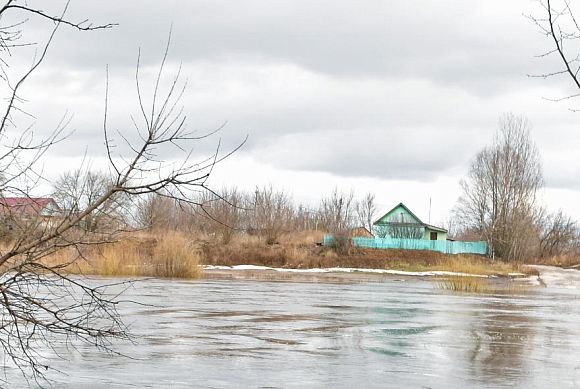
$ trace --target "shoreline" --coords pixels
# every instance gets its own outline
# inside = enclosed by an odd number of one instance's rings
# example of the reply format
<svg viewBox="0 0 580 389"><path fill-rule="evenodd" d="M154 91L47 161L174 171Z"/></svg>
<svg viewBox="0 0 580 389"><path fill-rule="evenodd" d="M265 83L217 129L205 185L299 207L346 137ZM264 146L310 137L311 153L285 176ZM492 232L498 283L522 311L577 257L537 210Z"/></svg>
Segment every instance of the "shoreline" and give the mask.
<svg viewBox="0 0 580 389"><path fill-rule="evenodd" d="M451 276L476 277L481 278L497 278L502 276L494 275L487 275L448 271L435 270L431 271L409 271L386 269L352 268L335 267L327 268L310 268L306 269L290 268L282 268L254 265L237 265L231 266L209 265L202 265L203 271L220 270L243 271L251 270L252 271L269 271L295 273L356 273L383 274L403 276L424 277ZM522 273L511 273L506 277L514 278L527 276Z"/></svg>
<svg viewBox="0 0 580 389"><path fill-rule="evenodd" d="M531 277L522 273L511 273L507 275L485 275L446 271L407 271L383 269L349 268L313 268L307 269L281 268L253 265L222 266L214 265L203 265L202 279L220 279L276 281L321 282L370 282L418 280L433 281L448 277L470 278L499 280L504 279L527 281Z"/></svg>

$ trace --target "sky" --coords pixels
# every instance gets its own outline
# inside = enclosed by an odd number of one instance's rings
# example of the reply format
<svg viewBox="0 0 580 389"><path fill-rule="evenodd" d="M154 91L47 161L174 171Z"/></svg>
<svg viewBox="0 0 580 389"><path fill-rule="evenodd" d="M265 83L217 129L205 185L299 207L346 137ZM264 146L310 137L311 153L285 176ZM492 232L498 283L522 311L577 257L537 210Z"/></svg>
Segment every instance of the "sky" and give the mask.
<svg viewBox="0 0 580 389"><path fill-rule="evenodd" d="M23 89L26 111L34 114L33 125L39 136L55 126L65 113L70 116L70 137L45 155L44 172L49 181L86 160L99 169L105 165L102 128L107 66L109 73L109 124L135 142L129 115L138 115L135 70L140 49L140 69L146 97L154 83L171 30L171 40L162 84L166 87L179 66L187 87L182 99L189 129L203 133L226 124L217 135L199 142L195 150L201 157L213 151L220 140L222 153L247 140L241 149L216 167L209 181L213 187L234 186L247 190L270 184L291 194L295 200L314 208L321 197L336 189L354 192L357 197L374 192L380 214L402 201L421 218L434 224L446 223L460 193L459 180L466 175L471 158L491 141L501 115L508 112L527 117L532 125L531 134L541 153L546 184L540 199L551 210L561 209L580 220L580 157L580 133L577 129L580 113L571 111L580 101L551 102L574 91L567 77L541 78L529 77L561 69L556 58L538 56L552 47L525 15L543 15L536 0L441 1L307 0L182 0L152 1L72 0L66 13L71 21L89 19L93 24L118 23L113 29L84 32L61 26L43 63ZM30 18L22 38L44 43L52 25ZM32 47L14 52L12 71L16 72L31 61ZM62 13L63 1L29 1L51 14Z"/></svg>

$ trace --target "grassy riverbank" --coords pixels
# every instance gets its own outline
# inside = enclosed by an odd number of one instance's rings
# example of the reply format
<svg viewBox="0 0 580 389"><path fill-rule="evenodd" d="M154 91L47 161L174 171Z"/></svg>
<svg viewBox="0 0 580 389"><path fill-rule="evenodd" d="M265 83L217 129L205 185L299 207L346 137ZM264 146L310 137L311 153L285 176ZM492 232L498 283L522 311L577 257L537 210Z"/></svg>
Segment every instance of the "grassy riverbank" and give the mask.
<svg viewBox="0 0 580 389"><path fill-rule="evenodd" d="M446 271L471 274L507 276L512 273L535 274L534 270L520 264L496 261L477 255L447 255L435 252L416 250L381 250L352 248L346 253L339 255L334 249L317 245L322 239L322 233L294 233L280 237L278 244L266 245L258 237L244 236L235 237L229 244L225 245L208 240L199 245L203 253L203 263L210 265L222 265L231 266L248 264L280 268L306 269L339 267L369 269L386 269L413 272L434 271Z"/></svg>
<svg viewBox="0 0 580 389"><path fill-rule="evenodd" d="M346 253L338 254L334 249L318 245L322 238L320 233L309 232L293 233L282 236L276 244L268 245L257 236L237 235L227 245L203 235L189 235L174 232L148 233L140 233L125 234L115 243L88 245L79 251L70 249L58 253L46 259L51 263L72 262L66 269L72 273L78 273L108 276L146 276L176 278L196 278L200 276L202 265L220 265L224 266L253 265L293 269L335 268L383 269L413 272L444 271L470 274L508 276L513 273L532 274L537 272L521 264L496 261L477 255L445 255L437 252L413 250L382 250L351 248Z"/></svg>

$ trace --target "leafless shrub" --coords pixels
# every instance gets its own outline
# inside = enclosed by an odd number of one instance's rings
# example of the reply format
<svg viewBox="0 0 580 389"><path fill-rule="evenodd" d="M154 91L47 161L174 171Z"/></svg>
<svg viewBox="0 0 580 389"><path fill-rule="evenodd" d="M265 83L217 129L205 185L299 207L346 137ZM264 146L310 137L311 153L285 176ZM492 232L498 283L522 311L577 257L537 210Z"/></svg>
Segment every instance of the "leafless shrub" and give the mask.
<svg viewBox="0 0 580 389"><path fill-rule="evenodd" d="M352 244L352 237L349 231L343 230L333 234L331 247L336 253L336 254L345 256L350 254L353 247Z"/></svg>
<svg viewBox="0 0 580 389"><path fill-rule="evenodd" d="M236 231L240 229L242 217L242 212L244 204L244 195L236 188L224 188L217 194L207 194L202 203L202 212L201 217L205 216L211 232L217 234L220 238L222 243L228 244L231 240Z"/></svg>
<svg viewBox="0 0 580 389"><path fill-rule="evenodd" d="M359 226L366 228L369 232L373 232L373 226L374 220L377 210L375 199L375 195L371 193L367 193L364 198L356 202L356 211L357 219Z"/></svg>
<svg viewBox="0 0 580 389"><path fill-rule="evenodd" d="M151 231L167 231L181 229L184 224L185 213L184 209L187 205L182 206L176 199L157 193L151 193L140 198L133 210L135 220L138 227L144 229Z"/></svg>
<svg viewBox="0 0 580 389"><path fill-rule="evenodd" d="M539 236L539 251L538 256L541 258L560 256L564 254L568 254L574 251L578 244L579 232L577 223L570 216L566 215L561 211L544 215L538 220Z"/></svg>
<svg viewBox="0 0 580 389"><path fill-rule="evenodd" d="M347 193L345 192L339 192L336 187L329 196L322 199L319 212L322 228L329 232L335 233L347 231L353 227L354 213L354 193L351 191Z"/></svg>
<svg viewBox="0 0 580 389"><path fill-rule="evenodd" d="M292 229L296 231L314 231L319 229L320 222L320 218L318 212L309 208L302 204L299 204L296 208L295 206L294 216L292 220Z"/></svg>
<svg viewBox="0 0 580 389"><path fill-rule="evenodd" d="M253 222L252 224L254 231L264 238L265 242L270 245L276 243L282 232L288 229L292 219L294 212L290 197L282 191L275 191L271 185L261 188L256 188L254 195L253 214Z"/></svg>

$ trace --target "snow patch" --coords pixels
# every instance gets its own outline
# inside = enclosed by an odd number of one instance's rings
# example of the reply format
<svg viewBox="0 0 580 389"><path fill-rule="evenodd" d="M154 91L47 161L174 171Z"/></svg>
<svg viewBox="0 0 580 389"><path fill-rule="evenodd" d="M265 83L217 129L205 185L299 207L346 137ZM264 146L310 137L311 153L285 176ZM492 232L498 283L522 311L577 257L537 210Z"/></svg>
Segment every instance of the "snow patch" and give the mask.
<svg viewBox="0 0 580 389"><path fill-rule="evenodd" d="M576 269L566 269L552 266L534 265L529 266L539 271L540 275L538 281L544 286L550 288L575 289L580 289L580 271Z"/></svg>
<svg viewBox="0 0 580 389"><path fill-rule="evenodd" d="M487 278L490 276L457 272L443 271L427 271L417 272L382 269L348 268L337 268L339 267L327 268L299 269L291 268L274 268L265 266L249 265L223 266L206 265L202 267L205 270L266 270L279 272L300 273L363 273L386 274L392 275L415 276L423 277L434 276L455 276L474 277Z"/></svg>

